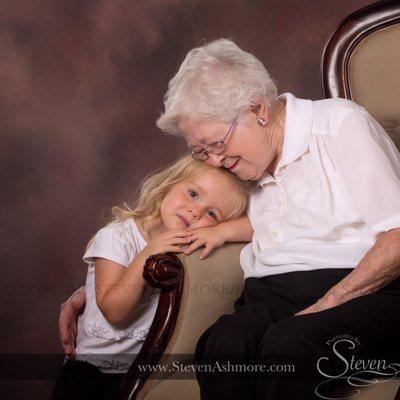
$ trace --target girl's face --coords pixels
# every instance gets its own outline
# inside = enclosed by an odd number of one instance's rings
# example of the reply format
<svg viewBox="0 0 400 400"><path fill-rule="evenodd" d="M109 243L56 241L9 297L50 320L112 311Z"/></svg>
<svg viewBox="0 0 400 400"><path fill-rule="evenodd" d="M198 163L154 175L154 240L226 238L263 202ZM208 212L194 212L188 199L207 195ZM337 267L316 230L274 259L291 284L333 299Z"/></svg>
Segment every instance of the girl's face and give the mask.
<svg viewBox="0 0 400 400"><path fill-rule="evenodd" d="M174 185L163 199L160 209L161 219L166 229L178 229L187 228L194 229L213 226L225 220L235 209L236 200L239 195L238 189L226 176L216 169L215 169Z"/></svg>

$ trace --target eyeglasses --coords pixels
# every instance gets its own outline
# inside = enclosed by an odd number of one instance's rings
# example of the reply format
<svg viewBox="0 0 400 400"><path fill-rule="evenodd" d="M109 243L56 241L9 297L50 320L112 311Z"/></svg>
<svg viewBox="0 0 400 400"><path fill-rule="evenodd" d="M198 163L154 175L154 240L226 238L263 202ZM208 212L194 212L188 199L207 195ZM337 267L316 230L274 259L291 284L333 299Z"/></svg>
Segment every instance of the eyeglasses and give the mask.
<svg viewBox="0 0 400 400"><path fill-rule="evenodd" d="M223 153L225 149L225 142L232 131L234 127L238 117L239 113L238 113L233 120L227 132L221 140L212 143L206 146L206 148L196 148L192 150L191 155L194 159L205 161L209 158L209 154L214 154L218 155Z"/></svg>

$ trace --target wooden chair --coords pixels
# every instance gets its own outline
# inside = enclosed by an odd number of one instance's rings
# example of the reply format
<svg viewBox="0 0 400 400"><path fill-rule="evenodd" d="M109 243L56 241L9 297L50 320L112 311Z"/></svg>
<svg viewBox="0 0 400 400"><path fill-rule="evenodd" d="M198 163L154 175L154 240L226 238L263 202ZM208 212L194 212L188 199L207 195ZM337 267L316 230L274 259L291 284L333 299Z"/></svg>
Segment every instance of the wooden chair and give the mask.
<svg viewBox="0 0 400 400"><path fill-rule="evenodd" d="M179 258L171 254L152 257L147 261L144 274L148 282L161 290L159 303L155 318L143 347L128 372L121 388L119 399L171 400L188 399L199 399L199 390L196 380L179 379L178 372L168 372L169 377L175 373L176 379L150 379L152 374L140 370L140 365L155 365L164 359L166 354L177 354L193 356L197 339L220 315L232 312L234 301L240 294L243 283L243 275L239 263L239 253L244 244L230 244L219 250L204 261L198 260L198 253ZM343 21L332 35L325 48L322 60L321 70L324 97L343 97L351 99L364 106L384 127L396 143L400 146L400 0L391 0L375 3L352 14ZM356 398L365 400L370 399L393 400L396 395L398 383L376 384L369 390Z"/></svg>

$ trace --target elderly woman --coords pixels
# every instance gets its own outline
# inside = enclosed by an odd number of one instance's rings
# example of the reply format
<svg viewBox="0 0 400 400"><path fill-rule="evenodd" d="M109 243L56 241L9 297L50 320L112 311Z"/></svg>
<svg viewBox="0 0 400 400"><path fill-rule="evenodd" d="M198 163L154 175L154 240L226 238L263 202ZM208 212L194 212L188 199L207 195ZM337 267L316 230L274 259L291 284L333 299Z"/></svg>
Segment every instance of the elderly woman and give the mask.
<svg viewBox="0 0 400 400"><path fill-rule="evenodd" d="M276 87L262 63L229 40L218 40L189 52L169 86L165 99L165 111L156 123L164 132L183 135L194 157L215 167L226 168L242 179L257 181L258 185L251 197L247 218L221 225L225 233L255 230L251 241L241 252L241 263L246 279L243 293L235 304L235 313L221 317L201 336L197 348L198 363L212 360L238 361L267 366L262 374L243 373L240 379L230 379L228 375L198 373L202 399L273 399L312 398L327 389L317 384L330 377L348 376L361 369L351 370L350 358L367 359L399 355L400 320L397 315L400 308L400 204L400 154L382 128L362 107L343 99L315 101L299 99L288 93L278 96ZM295 370L281 375L268 372L268 365L279 364L294 364ZM70 302L64 309L62 331L73 312ZM344 341L349 362L336 346ZM323 363L336 355L336 363ZM214 239L208 238L212 248Z"/></svg>

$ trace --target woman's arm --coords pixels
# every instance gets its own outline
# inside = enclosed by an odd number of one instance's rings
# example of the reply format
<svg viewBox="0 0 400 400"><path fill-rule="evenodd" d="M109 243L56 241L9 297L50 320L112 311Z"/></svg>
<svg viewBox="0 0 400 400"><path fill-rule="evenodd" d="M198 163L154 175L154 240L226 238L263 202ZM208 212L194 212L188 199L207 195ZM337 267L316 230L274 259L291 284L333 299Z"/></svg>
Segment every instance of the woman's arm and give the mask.
<svg viewBox="0 0 400 400"><path fill-rule="evenodd" d="M400 228L379 234L375 244L365 255L356 268L337 284L333 287L316 303L296 315L298 315L321 311L341 304L363 295L373 293L385 286L400 276Z"/></svg>
<svg viewBox="0 0 400 400"><path fill-rule="evenodd" d="M60 314L58 323L59 329L59 336L65 355L75 358L75 345L77 334L77 327L78 317L84 310L86 303L86 295L85 288L83 285L71 295L60 307Z"/></svg>

